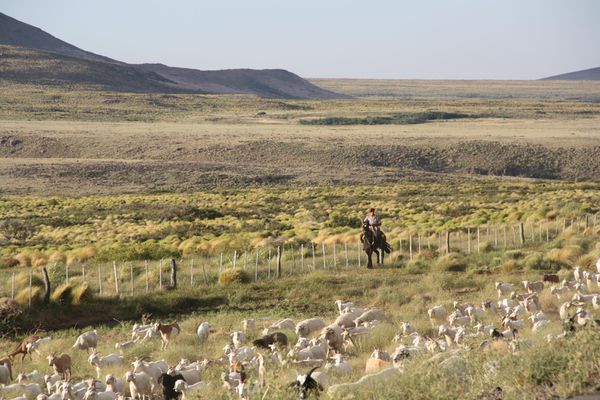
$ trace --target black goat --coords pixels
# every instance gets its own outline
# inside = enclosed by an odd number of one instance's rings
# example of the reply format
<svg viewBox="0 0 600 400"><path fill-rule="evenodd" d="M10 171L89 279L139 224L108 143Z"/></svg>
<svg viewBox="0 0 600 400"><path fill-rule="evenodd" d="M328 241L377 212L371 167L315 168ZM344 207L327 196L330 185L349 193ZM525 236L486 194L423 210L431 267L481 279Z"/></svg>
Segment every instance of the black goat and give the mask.
<svg viewBox="0 0 600 400"><path fill-rule="evenodd" d="M177 400L181 394L181 393L174 390L174 385L177 380L185 380L181 374L173 375L174 376L164 373L159 376L158 383L162 385L163 389L163 394L164 400Z"/></svg>
<svg viewBox="0 0 600 400"><path fill-rule="evenodd" d="M253 345L259 348L269 349L271 345L276 344L282 347L286 347L288 344L288 338L284 333L280 332L274 332L274 333L267 335L253 341Z"/></svg>
<svg viewBox="0 0 600 400"><path fill-rule="evenodd" d="M323 391L323 387L311 376L314 371L318 368L318 366L313 368L305 375L298 376L297 379L289 386L296 388L300 399L306 399L312 392L317 397L319 397L321 391Z"/></svg>

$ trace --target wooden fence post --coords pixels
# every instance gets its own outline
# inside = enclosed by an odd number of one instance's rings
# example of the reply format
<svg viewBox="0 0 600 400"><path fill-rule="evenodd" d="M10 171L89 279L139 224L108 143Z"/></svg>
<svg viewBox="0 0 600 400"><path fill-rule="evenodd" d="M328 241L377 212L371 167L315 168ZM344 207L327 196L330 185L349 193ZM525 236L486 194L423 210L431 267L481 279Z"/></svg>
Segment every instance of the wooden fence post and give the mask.
<svg viewBox="0 0 600 400"><path fill-rule="evenodd" d="M237 250L234 250L234 252L232 264L233 269L237 268L236 267L237 254Z"/></svg>
<svg viewBox="0 0 600 400"><path fill-rule="evenodd" d="M170 263L171 270L170 277L170 286L173 290L177 288L177 269L176 260L173 258L171 258Z"/></svg>
<svg viewBox="0 0 600 400"><path fill-rule="evenodd" d="M272 278L271 277L271 270L272 254L272 250L273 249L269 248L268 255L268 279Z"/></svg>
<svg viewBox="0 0 600 400"><path fill-rule="evenodd" d="M446 232L446 254L449 254L450 250L450 232L448 229Z"/></svg>
<svg viewBox="0 0 600 400"><path fill-rule="evenodd" d="M135 296L134 295L134 281L133 268L133 264L131 261L130 265L130 269L131 287L131 297Z"/></svg>
<svg viewBox="0 0 600 400"><path fill-rule="evenodd" d="M30 269L29 274L29 282L28 301L28 307L31 308L32 300L32 272Z"/></svg>
<svg viewBox="0 0 600 400"><path fill-rule="evenodd" d="M50 299L51 287L50 280L48 275L48 271L45 265L42 269L44 284L44 304L49 304Z"/></svg>
<svg viewBox="0 0 600 400"><path fill-rule="evenodd" d="M145 294L147 295L149 292L149 277L148 266L148 262L146 259L144 263L145 269Z"/></svg>
<svg viewBox="0 0 600 400"><path fill-rule="evenodd" d="M316 269L316 261L315 250L315 246L314 242L311 242L312 252L312 259L313 263L312 268L314 272Z"/></svg>
<svg viewBox="0 0 600 400"><path fill-rule="evenodd" d="M323 264L323 268L324 270L327 269L326 261L326 257L325 246L324 242L322 242L322 252Z"/></svg>
<svg viewBox="0 0 600 400"><path fill-rule="evenodd" d="M409 233L409 260L413 260L412 243L412 233L413 232Z"/></svg>
<svg viewBox="0 0 600 400"><path fill-rule="evenodd" d="M480 253L480 226L477 226L477 253Z"/></svg>
<svg viewBox="0 0 600 400"><path fill-rule="evenodd" d="M281 246L278 246L277 249L277 278L280 278L282 273L282 257Z"/></svg>
<svg viewBox="0 0 600 400"><path fill-rule="evenodd" d="M300 248L301 266L301 273L304 273L304 245L302 242Z"/></svg>
<svg viewBox="0 0 600 400"><path fill-rule="evenodd" d="M255 270L255 281L259 280L258 279L258 273L259 255L259 249L260 248L256 247L256 253Z"/></svg>
<svg viewBox="0 0 600 400"><path fill-rule="evenodd" d="M100 266L98 263L97 268L98 282L99 294L101 297L102 293L102 284L101 271Z"/></svg>
<svg viewBox="0 0 600 400"><path fill-rule="evenodd" d="M523 245L525 242L525 233L524 226L523 222L520 222L519 225L519 236L521 245Z"/></svg>
<svg viewBox="0 0 600 400"><path fill-rule="evenodd" d="M467 227L467 253L470 254L471 254L471 232L470 227Z"/></svg>
<svg viewBox="0 0 600 400"><path fill-rule="evenodd" d="M113 261L113 268L115 284L115 293L117 297L119 296L119 292L118 277L117 269L116 265L116 261Z"/></svg>
<svg viewBox="0 0 600 400"><path fill-rule="evenodd" d="M357 248L357 252L358 268L362 267L361 266L361 244L360 240L356 243L358 244Z"/></svg>
<svg viewBox="0 0 600 400"><path fill-rule="evenodd" d="M348 245L347 240L344 244L345 262L345 269L348 270L349 266L348 249Z"/></svg>

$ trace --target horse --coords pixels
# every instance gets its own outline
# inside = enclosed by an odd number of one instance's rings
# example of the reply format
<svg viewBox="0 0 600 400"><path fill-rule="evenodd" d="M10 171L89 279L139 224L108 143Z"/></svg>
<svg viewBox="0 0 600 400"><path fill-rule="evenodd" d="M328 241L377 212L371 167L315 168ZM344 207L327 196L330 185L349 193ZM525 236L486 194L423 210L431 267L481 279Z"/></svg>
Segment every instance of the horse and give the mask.
<svg viewBox="0 0 600 400"><path fill-rule="evenodd" d="M368 261L367 266L368 270L373 268L372 255L374 252L377 256L377 264L383 264L384 260L384 253L391 253L391 247L387 242L385 236L382 232L373 239L374 234L370 227L369 222L363 222L363 231L360 238L363 244L363 249L367 255Z"/></svg>

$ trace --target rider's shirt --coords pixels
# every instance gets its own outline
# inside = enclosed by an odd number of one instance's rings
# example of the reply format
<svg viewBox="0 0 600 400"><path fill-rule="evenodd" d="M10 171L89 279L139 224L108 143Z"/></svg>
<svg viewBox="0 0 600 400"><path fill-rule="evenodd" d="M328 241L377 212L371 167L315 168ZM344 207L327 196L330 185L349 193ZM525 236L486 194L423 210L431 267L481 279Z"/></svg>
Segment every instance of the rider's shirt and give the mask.
<svg viewBox="0 0 600 400"><path fill-rule="evenodd" d="M381 224L381 220L379 216L375 215L368 215L364 220L364 222L368 222L370 226L380 226Z"/></svg>

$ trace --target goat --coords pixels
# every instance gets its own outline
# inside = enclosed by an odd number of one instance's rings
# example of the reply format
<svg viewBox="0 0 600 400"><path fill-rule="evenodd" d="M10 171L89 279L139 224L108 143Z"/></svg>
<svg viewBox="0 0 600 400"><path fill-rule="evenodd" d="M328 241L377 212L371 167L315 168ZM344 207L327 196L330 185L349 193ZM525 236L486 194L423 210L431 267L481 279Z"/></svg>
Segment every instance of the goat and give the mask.
<svg viewBox="0 0 600 400"><path fill-rule="evenodd" d="M359 326L365 322L370 322L378 320L379 321L383 320L385 318L385 314L383 310L377 309L372 309L364 312L355 320L355 326Z"/></svg>
<svg viewBox="0 0 600 400"><path fill-rule="evenodd" d="M256 324L254 319L244 319L242 322L242 324L243 332L247 334L254 332L256 328Z"/></svg>
<svg viewBox="0 0 600 400"><path fill-rule="evenodd" d="M96 350L98 342L97 330L92 331L86 332L82 334L76 339L75 343L71 348L76 348L82 350L86 350L89 354L89 349Z"/></svg>
<svg viewBox="0 0 600 400"><path fill-rule="evenodd" d="M163 389L163 396L164 400L177 400L180 394L174 390L175 382L178 380L185 380L182 374L178 374L174 375L170 375L166 373L162 373L158 379L158 383L162 385Z"/></svg>
<svg viewBox="0 0 600 400"><path fill-rule="evenodd" d="M297 335L303 337L308 337L311 333L316 332L322 329L326 326L325 322L319 318L312 318L302 321L296 325L296 331L295 329Z"/></svg>
<svg viewBox="0 0 600 400"><path fill-rule="evenodd" d="M241 331L237 331L230 334L231 338L234 345L234 347L238 348L246 342L246 334Z"/></svg>
<svg viewBox="0 0 600 400"><path fill-rule="evenodd" d="M324 390L323 386L311 376L318 367L313 367L307 374L303 375L298 375L296 379L290 386L297 389L298 395L300 399L305 399L309 396L314 393L316 397L319 397L320 392Z"/></svg>
<svg viewBox="0 0 600 400"><path fill-rule="evenodd" d="M203 341L207 340L210 333L210 325L206 322L202 322L198 327L196 331L196 333L198 337L201 341Z"/></svg>
<svg viewBox="0 0 600 400"><path fill-rule="evenodd" d="M167 372L169 375L174 376L181 375L186 383L190 384L194 384L201 381L201 376L200 365L197 365L195 369L177 370L174 368L170 368Z"/></svg>
<svg viewBox="0 0 600 400"><path fill-rule="evenodd" d="M174 385L174 390L177 392L181 392L184 400L188 399L188 394L191 392L207 389L208 385L204 382L200 381L194 384L190 384L182 380L177 380Z"/></svg>
<svg viewBox="0 0 600 400"><path fill-rule="evenodd" d="M40 336L36 335L32 335L23 339L7 356L10 360L12 362L17 355L20 354L22 355L21 362L22 367L24 359L27 354L31 355L30 356L31 361L32 359L31 353L29 353L27 349L27 345L41 338Z"/></svg>
<svg viewBox="0 0 600 400"><path fill-rule="evenodd" d="M97 374L97 378L100 378L100 369L108 366L121 365L124 360L122 356L115 354L111 354L100 358L98 351L93 351L91 355L88 357L88 361L91 365L95 367Z"/></svg>
<svg viewBox="0 0 600 400"><path fill-rule="evenodd" d="M159 333L162 341L161 350L165 350L169 344L172 337L177 335L181 330L177 322L169 324L163 324L160 322L154 323L154 331Z"/></svg>
<svg viewBox="0 0 600 400"><path fill-rule="evenodd" d="M0 365L0 384L8 385L13 379L12 374L12 370L10 364L11 363L5 363Z"/></svg>
<svg viewBox="0 0 600 400"><path fill-rule="evenodd" d="M71 360L70 356L66 354L61 354L63 355L57 357L54 353L47 356L48 364L53 367L55 373L62 374L62 378L67 381L70 380L71 374Z"/></svg>
<svg viewBox="0 0 600 400"><path fill-rule="evenodd" d="M444 321L448 315L446 310L445 309L442 305L437 305L427 310L427 313L431 323L433 327L434 324L434 320L440 321Z"/></svg>
<svg viewBox="0 0 600 400"><path fill-rule="evenodd" d="M35 370L30 373L19 373L17 377L17 381L18 383L31 382L39 383L43 382L44 379L42 375L36 370Z"/></svg>
<svg viewBox="0 0 600 400"><path fill-rule="evenodd" d="M137 373L129 371L125 376L125 381L129 383L129 387L132 399L135 399L139 397L142 400L147 399L151 399L154 388L154 384L152 379L147 373L143 372Z"/></svg>
<svg viewBox="0 0 600 400"><path fill-rule="evenodd" d="M560 279L558 275L554 274L543 274L542 281L545 282L560 283Z"/></svg>
<svg viewBox="0 0 600 400"><path fill-rule="evenodd" d="M267 335L272 333L276 331L286 330L291 331L295 331L296 327L295 323L290 319L284 319L275 323L268 327L263 330L263 335Z"/></svg>
<svg viewBox="0 0 600 400"><path fill-rule="evenodd" d="M166 373L168 369L168 364L164 360L151 362L147 362L142 359L136 359L132 364L134 373L138 373L143 372L147 374L156 382L162 373Z"/></svg>
<svg viewBox="0 0 600 400"><path fill-rule="evenodd" d="M544 284L543 281L531 281L525 280L523 281L522 281L524 288L530 293L537 292L537 293L541 292L544 288Z"/></svg>
<svg viewBox="0 0 600 400"><path fill-rule="evenodd" d="M270 349L270 346L274 344L278 345L282 347L287 347L288 343L288 338L284 333L280 332L273 332L275 333L267 334L260 338L255 340L252 342L254 346L265 349Z"/></svg>
<svg viewBox="0 0 600 400"><path fill-rule="evenodd" d="M26 345L26 349L29 354L30 354L34 351L35 351L39 354L41 354L39 350L38 350L40 346L44 345L50 342L53 339L50 337L45 337L36 340L27 344Z"/></svg>
<svg viewBox="0 0 600 400"><path fill-rule="evenodd" d="M114 377L113 375L109 374L110 375L106 375L105 382L107 386L107 391L109 390L115 393L120 394L124 394L125 392L125 382L122 380Z"/></svg>
<svg viewBox="0 0 600 400"><path fill-rule="evenodd" d="M498 297L498 298L502 296L503 295L508 294L513 291L514 287L512 284L508 283L499 282L495 282L495 287L497 291Z"/></svg>

